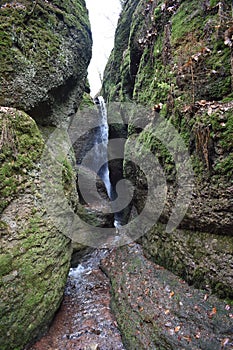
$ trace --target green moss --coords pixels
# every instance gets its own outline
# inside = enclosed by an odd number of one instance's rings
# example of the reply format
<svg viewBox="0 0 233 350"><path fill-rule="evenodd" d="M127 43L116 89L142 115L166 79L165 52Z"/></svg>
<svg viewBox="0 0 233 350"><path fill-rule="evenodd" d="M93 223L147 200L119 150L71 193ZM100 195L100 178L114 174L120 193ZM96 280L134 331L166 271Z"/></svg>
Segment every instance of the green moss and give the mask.
<svg viewBox="0 0 233 350"><path fill-rule="evenodd" d="M228 296L233 296L232 291L232 287L229 285L227 285L221 282L219 282L217 283L212 285L213 289L213 292L217 294L219 297L223 299L227 297Z"/></svg>
<svg viewBox="0 0 233 350"><path fill-rule="evenodd" d="M137 76L135 82L134 92L133 96L139 103L146 104L152 106L157 103L166 101L167 97L167 93L170 87L168 75L169 67L165 68L162 64L161 60L162 40L157 40L154 46L153 55L155 61L154 65L151 58L151 53L149 49L145 49L142 56Z"/></svg>
<svg viewBox="0 0 233 350"><path fill-rule="evenodd" d="M139 3L139 0L136 0L132 2L126 2L121 14L115 38L114 49L111 54L104 73L103 94L107 101L114 100L118 100L121 93L122 84L121 83L121 76L122 64L124 60L124 55L128 47L129 43L130 36L133 36L133 32L137 31L138 25L141 26L143 22L141 21L142 17L142 12L139 11L137 17L134 13Z"/></svg>
<svg viewBox="0 0 233 350"><path fill-rule="evenodd" d="M212 233L187 230L175 230L172 235L165 234L165 225L158 223L143 239L143 245L146 251L152 259L152 260L178 275L198 288L205 288L207 283L215 293L222 297L232 297L232 289L228 279L230 268L228 256L232 257L233 243L232 237L221 235L215 235ZM229 268L228 272L225 270ZM222 272L224 270L224 277Z"/></svg>
<svg viewBox="0 0 233 350"><path fill-rule="evenodd" d="M206 279L206 275L208 272L208 268L204 268L203 266L195 269L191 280L192 280L194 286L196 286L198 288L205 288L205 287L208 282ZM200 258L202 258L202 255L200 255Z"/></svg>
<svg viewBox="0 0 233 350"><path fill-rule="evenodd" d="M63 162L63 173L62 171L64 185L69 186L74 179L74 171L70 162L66 157Z"/></svg>
<svg viewBox="0 0 233 350"><path fill-rule="evenodd" d="M161 165L162 165L165 172L167 181L173 181L175 180L176 172L175 163L172 154L168 151L167 147L165 147L161 141L159 141L155 134L155 130L151 129L152 130L146 130L142 131L138 138L138 142L141 146L138 147L143 147L143 155L148 149L148 151L153 153L159 161ZM169 146L172 147L172 145L170 142ZM176 145L173 146L176 147Z"/></svg>
<svg viewBox="0 0 233 350"><path fill-rule="evenodd" d="M9 254L1 254L0 257L0 276L6 275L8 273L12 270L12 256Z"/></svg>
<svg viewBox="0 0 233 350"><path fill-rule="evenodd" d="M210 7L212 7L216 6L219 2L218 0L210 0Z"/></svg>
<svg viewBox="0 0 233 350"><path fill-rule="evenodd" d="M79 105L80 110L82 110L86 108L89 108L94 107L94 103L92 97L91 98L90 94L86 93L84 93L82 97L82 100L80 106Z"/></svg>
<svg viewBox="0 0 233 350"><path fill-rule="evenodd" d="M182 39L188 34L191 32L195 35L194 33L197 32L197 33L202 29L203 23L202 9L200 3L195 0L192 1L189 1L188 7L186 2L184 2L180 5L179 9L172 19L172 43L174 46Z"/></svg>
<svg viewBox="0 0 233 350"><path fill-rule="evenodd" d="M205 69L209 73L206 80L206 86L204 92L208 99L217 100L221 100L226 96L231 93L231 77L230 73L231 69L230 60L230 49L226 46L221 49L215 46L211 55L208 56L205 60ZM216 73L210 73L214 71ZM221 42L223 43L223 38Z"/></svg>
<svg viewBox="0 0 233 350"><path fill-rule="evenodd" d="M202 160L196 155L192 155L191 157L192 167L195 174L197 180L200 182L202 181L204 172L205 170L205 166Z"/></svg>
<svg viewBox="0 0 233 350"><path fill-rule="evenodd" d="M19 66L30 67L36 66L36 69L42 68L52 73L56 62L57 66L65 63L66 57L64 50L64 39L72 27L81 30L84 36L86 35L84 28L89 28L89 22L85 6L81 0L75 2L68 0L66 2L60 1L54 1L53 4L43 1L39 1L32 15L29 15L32 8L32 2L25 0L21 6L15 7L8 6L0 9L0 44L2 48L0 56L0 68L1 78L9 78L8 74L18 70ZM63 19L63 24L60 23Z"/></svg>
<svg viewBox="0 0 233 350"><path fill-rule="evenodd" d="M215 165L214 169L217 175L218 174L222 176L226 176L230 181L233 177L233 166L232 168L233 160L233 153L230 154L221 159L219 159Z"/></svg>
<svg viewBox="0 0 233 350"><path fill-rule="evenodd" d="M40 133L34 121L25 113L14 110L10 110L9 113L0 113L0 131L2 143L2 146L0 162L0 193L2 200L0 204L0 213L12 199L12 196L15 196L19 190L23 188L26 181L26 175L35 165L43 151L43 141Z"/></svg>
<svg viewBox="0 0 233 350"><path fill-rule="evenodd" d="M69 262L71 251L69 248L69 240L64 236L59 234L54 226L50 225L49 222L44 220L42 213L33 209L28 215L28 219L24 217L24 224L22 228L21 218L16 218L18 233L15 237L14 244L1 256L1 277L4 281L1 287L1 316L0 323L1 327L0 338L8 331L8 339L0 339L4 349L21 349L43 330L47 323L51 321L51 318L59 305L69 268ZM13 270L16 274L11 274Z"/></svg>
<svg viewBox="0 0 233 350"><path fill-rule="evenodd" d="M225 114L226 122L222 124L221 123L222 130L220 144L222 148L226 151L232 151L233 147L233 137L232 139L233 131L233 110L231 109Z"/></svg>

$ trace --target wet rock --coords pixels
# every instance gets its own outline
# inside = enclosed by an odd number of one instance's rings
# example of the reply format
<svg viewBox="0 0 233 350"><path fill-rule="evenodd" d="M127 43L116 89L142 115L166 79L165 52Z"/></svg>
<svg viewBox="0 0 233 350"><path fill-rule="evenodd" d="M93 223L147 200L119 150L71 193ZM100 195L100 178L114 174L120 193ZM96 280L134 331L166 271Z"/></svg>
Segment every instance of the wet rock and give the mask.
<svg viewBox="0 0 233 350"><path fill-rule="evenodd" d="M68 279L64 298L61 307L54 320L48 333L39 341L32 346L29 350L43 350L48 348L55 349L85 349L89 350L93 349L110 350L124 350L120 334L114 317L110 309L110 288L109 281L105 274L99 269L100 260L108 256L109 251L102 249L93 251L80 261L80 265L76 268L71 269Z"/></svg>
<svg viewBox="0 0 233 350"><path fill-rule="evenodd" d="M127 349L151 350L156 348L163 349L212 349L221 350L223 342L228 350L232 348L233 338L229 334L227 342L224 330L232 325L232 315L231 311L224 301L219 300L216 296L210 295L206 299L206 292L197 290L167 270L145 258L141 245L131 244L124 247L113 250L110 256L102 260L102 267L111 280L112 306L115 314Z"/></svg>

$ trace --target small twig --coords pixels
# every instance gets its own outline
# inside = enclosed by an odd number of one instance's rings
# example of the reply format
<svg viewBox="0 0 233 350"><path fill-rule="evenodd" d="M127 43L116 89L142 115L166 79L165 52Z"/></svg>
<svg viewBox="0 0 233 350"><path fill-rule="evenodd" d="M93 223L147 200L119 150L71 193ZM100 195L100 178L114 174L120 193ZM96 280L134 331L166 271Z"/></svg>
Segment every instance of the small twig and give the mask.
<svg viewBox="0 0 233 350"><path fill-rule="evenodd" d="M190 67L191 69L192 84L192 102L194 105L195 101L195 85L194 76L193 65L192 62Z"/></svg>

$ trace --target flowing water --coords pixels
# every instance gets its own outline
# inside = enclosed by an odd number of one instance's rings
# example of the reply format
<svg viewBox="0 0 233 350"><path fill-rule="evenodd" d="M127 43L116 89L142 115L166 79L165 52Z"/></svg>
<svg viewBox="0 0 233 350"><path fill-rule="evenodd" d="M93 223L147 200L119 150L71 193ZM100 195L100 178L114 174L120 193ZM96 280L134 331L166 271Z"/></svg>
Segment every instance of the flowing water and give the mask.
<svg viewBox="0 0 233 350"><path fill-rule="evenodd" d="M96 156L94 162L94 171L97 172L100 177L105 185L108 195L114 206L114 201L117 197L117 193L113 193L113 191L110 180L108 162L108 148L109 132L107 110L105 102L103 97L99 96L95 101L99 111L100 119L100 127L95 137L95 146L96 152L95 150ZM121 227L121 213L115 213L115 218L114 225L117 229Z"/></svg>
<svg viewBox="0 0 233 350"><path fill-rule="evenodd" d="M109 197L110 199L111 193L111 185L109 176L108 159L108 145L109 131L107 117L107 111L106 106L104 100L102 96L100 96L96 99L96 103L98 107L101 120L100 121L100 126L98 131L96 135L95 142L96 152L95 163L96 169L100 177L104 183Z"/></svg>
<svg viewBox="0 0 233 350"><path fill-rule="evenodd" d="M69 274L63 301L61 307L54 320L48 332L43 338L30 348L30 350L68 350L72 349L79 350L124 350L120 333L117 327L117 324L110 308L110 284L108 279L99 267L101 259L106 258L110 251L106 249L100 249L94 251L85 257L83 259L77 268L72 268Z"/></svg>
<svg viewBox="0 0 233 350"><path fill-rule="evenodd" d="M124 350L124 348L116 321L110 309L110 283L105 274L101 271L100 266L101 259L106 258L110 252L108 249L99 249L93 251L84 257L77 268L72 268L69 274L62 304L47 334L39 341L30 348L30 350L68 350L72 349L81 350ZM94 144L94 158L89 163L91 170L98 174L104 183L109 197L111 196L111 185L109 177L108 160L108 133L107 112L103 97L97 97L96 102L98 107L100 119L100 126L95 135Z"/></svg>

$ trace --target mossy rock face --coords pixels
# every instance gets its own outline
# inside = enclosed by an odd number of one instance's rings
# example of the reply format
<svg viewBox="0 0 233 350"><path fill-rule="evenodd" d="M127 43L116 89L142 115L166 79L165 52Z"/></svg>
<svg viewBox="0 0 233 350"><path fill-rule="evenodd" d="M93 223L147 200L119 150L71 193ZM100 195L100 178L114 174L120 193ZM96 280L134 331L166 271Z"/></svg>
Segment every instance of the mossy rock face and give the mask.
<svg viewBox="0 0 233 350"><path fill-rule="evenodd" d="M35 162L39 158L42 153L44 143L41 134L36 125L27 114L12 108L0 107L0 122L1 138L0 145L1 149L0 160L0 194L1 198L0 209L0 214L12 200L16 194L23 190L28 186L27 179L29 171L33 169Z"/></svg>
<svg viewBox="0 0 233 350"><path fill-rule="evenodd" d="M86 84L87 68L91 55L91 40L90 27L86 8L83 0L75 1L54 1L50 2L39 0L34 7L35 2L24 0L16 2L1 2L0 11L0 43L1 47L0 64L0 86L1 92L0 105L15 107L25 111L43 125L58 124L66 120L68 115L74 114L80 101Z"/></svg>
<svg viewBox="0 0 233 350"><path fill-rule="evenodd" d="M1 168L1 190L0 226L1 242L0 273L1 301L0 306L0 336L1 350L20 349L44 332L59 306L61 301L70 264L71 252L70 240L59 231L46 213L41 200L40 177L41 170L39 163L44 144L44 141L33 119L25 113L12 108L2 107L0 111ZM72 180L66 173L64 180L65 185Z"/></svg>
<svg viewBox="0 0 233 350"><path fill-rule="evenodd" d="M181 224L181 227L193 230L215 233L226 235L232 235L233 230L232 211L232 173L233 169L232 164L233 148L232 137L232 124L233 106L232 102L223 103L211 102L207 103L203 102L203 106L196 104L192 107L193 112L185 111L185 109L177 110L170 116L170 121L180 132L179 134L186 144L186 148L189 153L193 171L194 188L188 211ZM169 142L163 144L156 135L158 132L153 123L148 119L148 123L144 130L139 134L130 126L134 124L133 118L130 122L129 136L125 146L125 155L130 154L131 146L132 142L136 143L135 161L140 165L141 153L142 149L144 153L148 152L155 157L163 168L168 189L167 198L161 218L163 222L168 220L175 202L177 187L177 169L179 163L175 164L173 156L167 148L172 146L177 149L175 143ZM133 168L132 163L125 160L124 165L124 171L125 177L129 178L136 186L137 190L135 194L134 204L140 213L142 209L146 200L147 192L143 191L145 187L145 181L140 177L140 173ZM146 174L149 180L153 179L155 171L148 163L148 173Z"/></svg>
<svg viewBox="0 0 233 350"><path fill-rule="evenodd" d="M224 259L224 252L214 251L211 255L206 247L211 238L230 244L233 231L232 184L233 159L232 128L233 102L232 96L232 54L230 30L232 26L231 2L227 0L221 2L215 1L148 1L144 0L138 1L130 0L123 9L115 39L116 44L122 37L120 30L124 23L129 23L128 38L124 37L124 50L119 50L117 44L113 50L104 74L103 90L108 101L119 100L123 102L131 100L136 103L148 107L148 116L144 130L136 130L137 116L132 116L128 126L128 139L125 146L125 159L130 153L131 144L136 145L135 161L140 163L140 149L155 155L164 171L167 187L167 196L160 222L167 223L177 197L177 171L173 156L168 152L168 147L155 137L156 112L173 125L179 135L184 141L191 158L194 175L194 189L189 208L180 226L180 237L177 241L187 240L192 233L197 241L203 239L203 253L210 258L205 261L207 268L211 269L217 254ZM205 279L210 281L212 290L220 294L229 294L232 287L232 279L221 284L221 275L225 266L220 263L215 276L210 275L202 268L190 272L190 265L187 259L183 259L183 254L189 256L191 261L196 263L194 254L185 243L181 252L168 233L162 228L158 236L156 227L149 232L149 239L143 240L144 246L155 260L188 279L196 285L202 286ZM124 160L124 174L136 187L133 204L140 213L144 207L147 196L145 179L141 175L139 169L126 160ZM152 180L155 172L152 166L147 175ZM170 263L166 253L170 248L173 253ZM135 10L127 16L127 9L131 4ZM175 262L176 256L179 261L179 269ZM160 246L161 254L154 252Z"/></svg>
<svg viewBox="0 0 233 350"><path fill-rule="evenodd" d="M165 3L161 0L148 2L144 0L138 1L132 0L125 3L116 32L115 45L105 70L103 86L103 92L108 100L122 100L133 99L148 106L161 102L166 104L169 93L174 99L179 98L186 104L202 99L213 100L220 100L231 94L231 49L226 43L226 33L232 24L230 1L224 1L220 4L212 2L208 4L202 1L174 1ZM127 25L127 30L121 30ZM129 14L128 8L132 8Z"/></svg>
<svg viewBox="0 0 233 350"><path fill-rule="evenodd" d="M218 295L222 298L233 298L233 282L232 273L233 251L233 238L229 236L219 235L215 235L210 233L187 230L175 230L170 236L166 233L164 225L158 224L144 236L142 237L141 242L148 257L180 276L191 284L202 289L210 290Z"/></svg>
<svg viewBox="0 0 233 350"><path fill-rule="evenodd" d="M116 31L115 41L114 45L114 49L111 54L104 73L103 94L107 100L114 100L114 101L119 99L119 94L122 88L121 85L122 76L121 71L121 65L123 62L123 57L125 56L129 43L129 38L132 21L132 17L139 2L139 0L132 0L130 1L126 1L121 14ZM126 83L130 85L129 83L130 75L126 81Z"/></svg>

